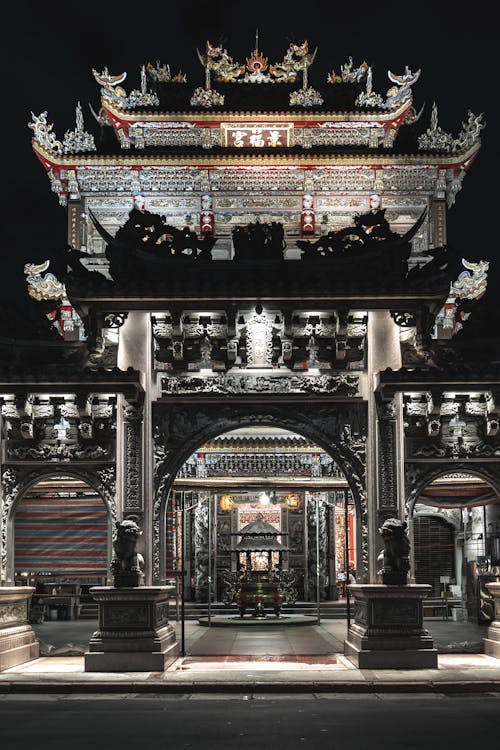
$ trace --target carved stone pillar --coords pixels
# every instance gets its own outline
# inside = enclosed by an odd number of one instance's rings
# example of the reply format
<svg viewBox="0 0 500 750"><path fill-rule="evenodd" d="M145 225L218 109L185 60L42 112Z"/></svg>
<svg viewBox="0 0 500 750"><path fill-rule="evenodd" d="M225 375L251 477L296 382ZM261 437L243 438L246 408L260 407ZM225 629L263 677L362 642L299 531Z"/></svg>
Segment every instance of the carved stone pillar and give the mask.
<svg viewBox="0 0 500 750"><path fill-rule="evenodd" d="M123 422L124 461L123 484L123 508L124 514L142 512L143 508L143 474L142 470L143 465L142 418L143 413L142 408L131 405L125 402L122 410Z"/></svg>
<svg viewBox="0 0 500 750"><path fill-rule="evenodd" d="M324 601L326 594L326 587L328 540L327 508L325 503L313 496L307 503L307 538L308 542L306 580L306 591L307 601L317 601L317 588L318 582L317 577L319 574L319 587L320 599Z"/></svg>
<svg viewBox="0 0 500 750"><path fill-rule="evenodd" d="M397 438L396 403L392 400L387 402L379 403L377 408L378 426L378 511L384 513L389 513L393 516L397 515L398 501L397 460Z"/></svg>
<svg viewBox="0 0 500 750"><path fill-rule="evenodd" d="M396 419L391 409L384 414L380 425L375 393L370 386L368 397L367 479L369 536L369 564L371 581L376 581L377 569L377 557L380 550L378 531L380 524L380 510L387 499L393 505L396 501L397 487L395 465L396 459L394 446L396 441L394 425L391 421ZM394 323L388 310L375 310L368 313L368 383L373 384L379 373L389 367L397 370L401 365L401 357L398 326ZM383 479L379 476L381 467L384 473ZM391 510L389 516L395 515ZM383 449L386 455L380 454Z"/></svg>
<svg viewBox="0 0 500 750"><path fill-rule="evenodd" d="M338 594L336 566L336 549L335 522L336 492L328 492L328 499L327 515L328 533L328 581L329 579L327 600L338 600Z"/></svg>
<svg viewBox="0 0 500 750"><path fill-rule="evenodd" d="M145 559L145 583L150 584L153 579L154 559L153 561L152 518L153 503L152 492L153 483L152 472L153 462L151 430L141 431L140 415L137 411L137 404L130 410L125 403L122 415L123 472L122 477L123 498L122 503L124 514L138 514L136 520L143 531L141 551ZM126 370L129 366L141 372L141 382L146 394L142 417L144 425L149 425L151 412L150 395L153 391L152 382L152 330L150 313L139 311L130 311L120 330L117 363L119 368ZM134 447L139 449L134 458Z"/></svg>
<svg viewBox="0 0 500 750"><path fill-rule="evenodd" d="M208 595L209 555L209 515L210 509L209 502L200 503L195 509L194 514L194 554L195 576L195 600L198 602L206 602Z"/></svg>

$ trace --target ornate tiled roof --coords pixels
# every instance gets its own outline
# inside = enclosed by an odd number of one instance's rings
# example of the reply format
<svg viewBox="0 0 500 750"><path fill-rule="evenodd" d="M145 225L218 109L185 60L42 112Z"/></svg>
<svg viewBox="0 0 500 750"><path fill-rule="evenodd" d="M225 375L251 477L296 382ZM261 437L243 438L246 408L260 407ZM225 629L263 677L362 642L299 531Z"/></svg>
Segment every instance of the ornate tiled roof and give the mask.
<svg viewBox="0 0 500 750"><path fill-rule="evenodd" d="M204 86L191 85L182 74L172 75L169 66L159 62L141 66L140 87L128 92L123 88L128 73L111 74L108 69L92 71L101 92L101 109L95 116L101 128L101 141L96 150L103 153L104 133L111 125L121 149L131 149L146 154L199 158L208 150L220 158L227 155L269 151L275 156L292 154L304 150L320 154L339 154L359 151L392 150L400 154L420 152L463 154L479 142L479 134L484 125L481 114L478 118L470 112L456 139L439 128L435 103L429 128L419 136L408 127L402 129L412 137L398 138L401 126L412 126L420 119L413 105L412 87L418 82L421 71L412 72L407 66L402 74L387 73L390 85L384 96L374 91L371 66L364 62L356 66L351 59L336 71L316 72L313 80L308 73L317 52L310 51L306 40L302 45L292 43L281 62L270 64L257 45L243 65L233 60L226 50L207 41L204 53L197 53L205 72ZM46 112L33 116L34 145L39 155L53 165L70 163L65 157L72 154L76 164L96 163L94 139L85 129L81 107L77 105L75 130L66 132L63 140L59 141ZM104 152L109 153L109 139Z"/></svg>
<svg viewBox="0 0 500 750"><path fill-rule="evenodd" d="M376 391L385 396L404 390L427 390L432 388L433 386L447 388L451 390L483 390L500 386L500 363L470 363L459 362L443 367L403 367L397 370L388 368L379 373Z"/></svg>
<svg viewBox="0 0 500 750"><path fill-rule="evenodd" d="M115 367L111 369L99 368L94 369L88 368L81 369L69 368L62 365L33 365L29 367L20 368L7 365L0 365L0 388L9 392L25 392L30 389L39 392L50 393L59 392L63 389L72 391L93 389L98 390L106 389L122 393L131 401L140 400L143 390L140 380L140 373L132 368L124 370Z"/></svg>
<svg viewBox="0 0 500 750"><path fill-rule="evenodd" d="M307 451L313 450L322 451L319 447L299 435L293 436L275 436L271 437L261 436L243 436L237 437L229 435L223 435L205 444L200 448L200 452L208 451L212 452L229 451L241 452L246 450L271 451L277 450L286 452L289 449L296 451L300 450Z"/></svg>

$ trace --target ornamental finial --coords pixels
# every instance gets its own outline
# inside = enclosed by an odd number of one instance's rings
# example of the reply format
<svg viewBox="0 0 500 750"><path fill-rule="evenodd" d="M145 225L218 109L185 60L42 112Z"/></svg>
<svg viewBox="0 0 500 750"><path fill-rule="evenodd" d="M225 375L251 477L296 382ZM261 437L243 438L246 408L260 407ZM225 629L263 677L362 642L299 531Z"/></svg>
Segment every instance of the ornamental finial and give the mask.
<svg viewBox="0 0 500 750"><path fill-rule="evenodd" d="M405 72L400 75L393 74L389 69L388 73L388 77L391 82L396 84L387 90L386 100L383 106L386 109L395 109L407 100L411 100L412 95L411 88L413 84L417 82L421 73L421 69L418 69L414 75L407 65L405 67Z"/></svg>
<svg viewBox="0 0 500 750"><path fill-rule="evenodd" d="M159 98L154 94L147 92L144 65L141 69L141 90L134 89L128 94L119 84L123 82L127 76L126 72L116 75L110 74L106 66L101 74L95 69L91 69L94 77L101 87L101 92L102 98L120 109L132 109L136 107L151 106L155 106L159 105Z"/></svg>
<svg viewBox="0 0 500 750"><path fill-rule="evenodd" d="M467 122L462 122L462 129L458 135L457 139L453 140L452 147L452 151L462 151L472 146L480 141L480 132L486 125L484 119L484 113L482 113L477 116L469 109Z"/></svg>
<svg viewBox="0 0 500 750"><path fill-rule="evenodd" d="M453 140L451 134L448 133L442 130L438 123L438 110L435 100L432 107L430 122L430 126L425 133L421 134L418 138L418 146L419 150L429 150L450 151L451 149Z"/></svg>
<svg viewBox="0 0 500 750"><path fill-rule="evenodd" d="M356 98L355 103L357 106L378 107L383 107L383 99L381 95L376 93L373 91L372 76L372 67L368 66L366 73L366 89Z"/></svg>
<svg viewBox="0 0 500 750"><path fill-rule="evenodd" d="M74 131L66 131L63 142L63 152L66 154L73 154L91 151L95 151L96 149L93 135L85 131L84 126L84 121L82 107L79 101L76 108L76 126Z"/></svg>
<svg viewBox="0 0 500 750"><path fill-rule="evenodd" d="M47 111L43 111L38 117L31 111L32 122L27 124L34 132L34 140L38 142L44 149L50 152L60 154L63 152L63 147L61 142L56 139L56 135L52 131L53 124L47 124Z"/></svg>

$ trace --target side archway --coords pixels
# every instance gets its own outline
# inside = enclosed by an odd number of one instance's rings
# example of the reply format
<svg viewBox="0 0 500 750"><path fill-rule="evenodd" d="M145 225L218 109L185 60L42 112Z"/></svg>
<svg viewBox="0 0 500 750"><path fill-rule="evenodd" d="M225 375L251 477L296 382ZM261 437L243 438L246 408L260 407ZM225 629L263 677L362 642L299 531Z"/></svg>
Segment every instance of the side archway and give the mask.
<svg viewBox="0 0 500 750"><path fill-rule="evenodd" d="M43 470L27 470L23 468L9 466L2 471L2 488L3 496L1 526L1 566L2 580L9 583L14 582L15 564L15 518L17 507L24 496L39 483L52 478L56 480L67 477L79 480L89 487L100 497L106 510L108 531L107 538L107 563L109 563L111 552L112 527L117 518L117 510L115 486L115 467L99 467L90 472L79 467L48 466Z"/></svg>
<svg viewBox="0 0 500 750"><path fill-rule="evenodd" d="M408 485L407 506L412 546L412 566L416 583L429 583L432 587L432 595L439 598L446 597L457 608L457 618L479 623L490 622L492 618L492 604L485 583L500 580L500 478L498 468L493 462L463 462L444 465L416 465L413 470L406 473Z"/></svg>

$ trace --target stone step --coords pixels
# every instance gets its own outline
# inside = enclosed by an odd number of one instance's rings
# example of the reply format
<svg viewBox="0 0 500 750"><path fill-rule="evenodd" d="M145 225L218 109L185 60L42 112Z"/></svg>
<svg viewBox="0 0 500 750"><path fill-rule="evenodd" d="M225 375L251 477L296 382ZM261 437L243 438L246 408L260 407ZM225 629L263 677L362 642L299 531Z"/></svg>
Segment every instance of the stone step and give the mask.
<svg viewBox="0 0 500 750"><path fill-rule="evenodd" d="M347 608L345 602L325 602L320 604L320 617L323 619L346 619L347 615ZM317 607L315 603L309 602L298 602L293 605L286 605L282 607L282 614L299 614L311 616L316 616L317 612ZM207 604L201 603L186 602L184 605L184 614L185 620L196 620L207 615ZM211 616L234 614L237 610L236 605L226 605L220 602L212 603L211 610ZM176 613L175 602L170 602L169 611L170 620L174 618ZM179 604L179 618L181 615L181 607Z"/></svg>
<svg viewBox="0 0 500 750"><path fill-rule="evenodd" d="M79 619L98 619L98 605L95 603L86 603L81 605L79 615Z"/></svg>

